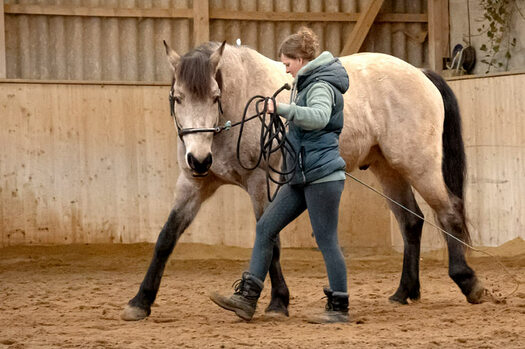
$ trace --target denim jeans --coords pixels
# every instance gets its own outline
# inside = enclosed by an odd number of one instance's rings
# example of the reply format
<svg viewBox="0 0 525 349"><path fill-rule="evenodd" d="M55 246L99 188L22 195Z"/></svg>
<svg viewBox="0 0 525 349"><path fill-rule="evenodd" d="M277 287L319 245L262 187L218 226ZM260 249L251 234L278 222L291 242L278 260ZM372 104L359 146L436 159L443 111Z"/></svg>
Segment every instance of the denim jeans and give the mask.
<svg viewBox="0 0 525 349"><path fill-rule="evenodd" d="M339 245L337 228L338 224L338 214L340 199L344 186L343 180L303 185L286 185L282 187L275 199L263 213L256 226L256 237L249 268L249 272L264 282L271 262L274 246L281 230L301 214L307 208L317 244L323 256L329 281L330 288L336 292L347 292L347 283L346 264Z"/></svg>

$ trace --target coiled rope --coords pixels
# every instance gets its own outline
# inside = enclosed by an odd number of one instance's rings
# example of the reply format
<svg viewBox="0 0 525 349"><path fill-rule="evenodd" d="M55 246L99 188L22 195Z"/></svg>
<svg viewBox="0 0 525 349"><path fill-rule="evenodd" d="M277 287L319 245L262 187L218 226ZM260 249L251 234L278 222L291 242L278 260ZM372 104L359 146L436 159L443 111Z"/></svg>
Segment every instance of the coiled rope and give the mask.
<svg viewBox="0 0 525 349"><path fill-rule="evenodd" d="M298 161L295 150L289 141L286 136L286 125L276 112L276 103L275 99L278 94L285 89L290 90L290 85L286 84L276 91L272 97L266 97L259 95L252 97L246 104L241 121L232 126L240 125L239 135L237 142L237 160L242 167L247 170L253 170L258 167L264 158L266 173L267 195L270 202L274 200L281 186L286 184L291 181L297 165ZM244 163L241 159L241 146L244 128L245 123L257 117L261 125L259 140L259 153L254 164L250 165ZM278 152L283 162L282 169L278 169L271 165L271 155ZM247 112L254 103L256 114L247 118ZM277 187L272 195L269 182L277 183ZM268 104L272 102L274 112L268 113ZM286 159L291 159L292 163L290 167L287 166ZM277 161L278 165L281 162Z"/></svg>

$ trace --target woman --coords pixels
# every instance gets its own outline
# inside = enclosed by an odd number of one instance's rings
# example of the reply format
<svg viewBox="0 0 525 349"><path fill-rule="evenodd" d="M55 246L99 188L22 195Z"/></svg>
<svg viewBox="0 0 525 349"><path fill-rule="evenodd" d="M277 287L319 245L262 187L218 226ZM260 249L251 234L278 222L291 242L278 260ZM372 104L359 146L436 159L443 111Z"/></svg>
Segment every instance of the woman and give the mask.
<svg viewBox="0 0 525 349"><path fill-rule="evenodd" d="M279 49L279 56L289 73L295 78L289 104L277 103L277 113L289 121L288 140L292 143L298 162L290 182L282 187L274 201L266 209L256 225L256 238L248 272L243 273L240 283L231 297L225 297L215 293L210 296L213 302L247 320L252 319L272 257L272 249L282 229L307 209L316 240L325 262L330 288L323 289L327 299L326 311L313 322L348 322L348 300L346 270L345 262L339 246L337 234L338 212L340 197L344 187L345 173L345 163L339 153L339 135L343 126L343 96L349 85L347 73L339 60L326 51L318 55L319 45L316 35L310 29L302 27L297 33L286 38ZM293 155L285 163L294 164ZM268 111L273 112L273 105L269 102Z"/></svg>

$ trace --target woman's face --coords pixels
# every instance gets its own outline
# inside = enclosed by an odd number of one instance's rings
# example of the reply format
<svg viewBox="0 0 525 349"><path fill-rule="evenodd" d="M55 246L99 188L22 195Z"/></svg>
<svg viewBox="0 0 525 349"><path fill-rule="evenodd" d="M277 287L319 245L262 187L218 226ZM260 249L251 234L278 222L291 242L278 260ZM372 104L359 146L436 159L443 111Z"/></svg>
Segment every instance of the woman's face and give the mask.
<svg viewBox="0 0 525 349"><path fill-rule="evenodd" d="M307 64L306 60L302 58L291 58L283 54L281 54L281 61L285 66L286 68L286 72L290 74L295 78L298 72L303 66Z"/></svg>

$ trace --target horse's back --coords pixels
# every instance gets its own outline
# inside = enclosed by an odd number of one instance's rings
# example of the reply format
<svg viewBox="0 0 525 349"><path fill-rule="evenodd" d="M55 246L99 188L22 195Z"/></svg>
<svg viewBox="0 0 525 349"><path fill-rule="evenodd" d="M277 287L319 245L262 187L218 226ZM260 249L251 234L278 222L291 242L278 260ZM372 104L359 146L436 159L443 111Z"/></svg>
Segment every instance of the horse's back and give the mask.
<svg viewBox="0 0 525 349"><path fill-rule="evenodd" d="M441 156L441 137L444 113L442 98L438 90L422 71L406 62L393 56L377 53L360 53L339 58L349 75L350 87L345 96L345 126L341 140L342 151L350 171L357 166L367 165L373 155L374 146L394 166L399 163L402 167L407 160L405 155L410 152L422 152L429 156Z"/></svg>

